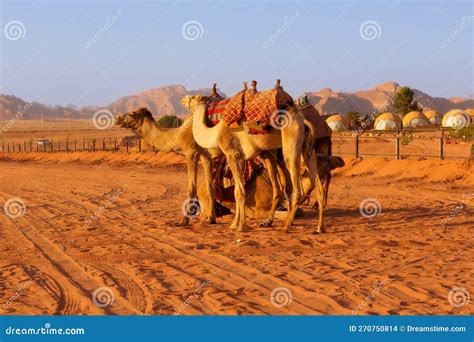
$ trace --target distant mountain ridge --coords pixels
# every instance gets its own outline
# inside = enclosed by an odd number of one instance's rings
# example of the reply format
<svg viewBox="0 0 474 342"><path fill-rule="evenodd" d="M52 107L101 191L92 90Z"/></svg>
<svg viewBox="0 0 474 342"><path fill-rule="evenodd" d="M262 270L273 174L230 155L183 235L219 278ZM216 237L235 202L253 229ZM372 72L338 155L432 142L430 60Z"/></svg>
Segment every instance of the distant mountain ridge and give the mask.
<svg viewBox="0 0 474 342"><path fill-rule="evenodd" d="M147 90L143 92L122 97L105 106L90 106L78 108L70 106L47 106L38 102L30 103L12 95L6 95L0 94L0 120L21 119L89 119L98 109L107 109L116 114L135 110L141 107L147 107L155 116L168 115L185 115L187 112L185 107L181 105L180 101L183 96L198 93L210 94L210 88L202 88L188 91L184 85L170 85ZM335 91L329 88L324 88L318 91L305 93L318 111L323 114L346 113L352 110L358 111L362 115L371 114L375 109L392 110L391 100L400 86L397 82L387 82L376 86L371 89L353 92ZM431 96L417 89L413 89L415 97L421 107L438 110L441 114L456 108L461 109L474 108L474 100L456 97L449 99ZM227 96L219 90L220 95Z"/></svg>
<svg viewBox="0 0 474 342"><path fill-rule="evenodd" d="M401 86L395 82L388 82L376 86L368 90L352 92L334 91L329 88L324 88L316 92L309 92L305 93L309 100L318 111L323 114L341 113L344 114L352 110L358 111L362 115L370 114L377 109L385 111L393 111L392 102L393 97ZM436 110L443 114L452 109L465 109L474 107L474 100L456 97L448 99L445 98L433 97L419 90L412 88L415 99L422 108Z"/></svg>

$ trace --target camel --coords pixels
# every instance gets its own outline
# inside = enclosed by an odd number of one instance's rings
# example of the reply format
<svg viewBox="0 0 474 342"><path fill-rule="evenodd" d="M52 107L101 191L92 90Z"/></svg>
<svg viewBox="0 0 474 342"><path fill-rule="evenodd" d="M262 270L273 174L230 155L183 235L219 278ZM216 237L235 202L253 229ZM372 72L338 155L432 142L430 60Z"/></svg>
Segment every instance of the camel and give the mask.
<svg viewBox="0 0 474 342"><path fill-rule="evenodd" d="M215 203L215 199L214 188L212 182L213 177L211 169L211 164L212 158L221 154L219 150L205 149L196 144L194 139L192 129L193 116L189 115L180 127L166 130L160 128L150 112L145 107L144 108L117 116L115 121L117 126L131 129L146 142L150 145L161 151L167 152L171 151L178 152L182 151L186 158L187 169L188 173L188 199L193 199L196 197L197 167L198 156L200 158L205 176L206 198L201 193L200 202L204 200L208 203ZM274 175L276 171L276 156L271 152L265 152L261 157L270 174ZM278 203L282 193L280 184L277 177L271 177L274 183L272 199L273 208L270 212L276 211ZM215 209L210 211L207 217L207 223L216 223L216 214ZM271 226L273 217L270 213L268 217L261 225ZM185 225L189 224L189 215L184 215L181 225ZM210 209L216 207L209 205Z"/></svg>
<svg viewBox="0 0 474 342"><path fill-rule="evenodd" d="M255 219L264 219L268 216L273 215L271 202L272 194L272 185L269 179L267 170L263 169L256 173L246 184L246 213L247 217ZM322 180L333 170L344 166L344 161L339 156L327 156L319 153L311 155L311 158L317 158L318 167L318 174ZM206 197L207 190L203 184L198 186L198 196L201 200L202 207L202 212L206 214L210 211L211 206ZM302 177L302 181L303 193L309 193L314 190L314 186L309 174L305 168ZM235 203L223 200L221 204L230 209L234 209Z"/></svg>
<svg viewBox="0 0 474 342"><path fill-rule="evenodd" d="M290 106L286 112L288 124L278 129L272 129L266 134L251 135L244 131L234 131L224 119L211 128L206 125L206 114L209 97L201 95L189 95L180 100L182 104L188 108L192 116L193 136L198 145L205 149L212 150L217 156L223 153L226 157L227 161L235 182L234 194L236 202L236 209L231 228L240 231L246 231L245 202L245 191L242 172L242 161L253 159L260 155L264 159L271 181L274 195L273 199L277 198L276 194L281 193L276 166L276 158L270 157L278 148L282 148L286 166L290 175L292 190L289 202L288 214L285 224L285 231L289 231L302 198L302 191L300 169L301 159L305 137L305 131L304 118L296 106ZM316 232L322 232L323 216L322 218L322 203ZM272 216L276 208L278 201L272 201ZM270 156L264 152L271 152Z"/></svg>
<svg viewBox="0 0 474 342"><path fill-rule="evenodd" d="M197 182L198 160L201 160L202 165L205 177L205 186L209 203L215 203L214 190L212 183L212 179L211 160L209 151L199 146L193 138L192 125L193 117L189 115L180 127L166 130L160 128L150 112L145 107L141 109L116 116L115 122L118 127L127 128L131 129L146 142L157 149L164 152L174 151L183 153L185 155L188 175L187 188L188 202L195 200L197 192ZM211 205L206 222L212 224L216 224L216 218L215 205ZM186 212L182 220L181 225L185 225L189 224L190 216L187 212L192 209L185 206Z"/></svg>

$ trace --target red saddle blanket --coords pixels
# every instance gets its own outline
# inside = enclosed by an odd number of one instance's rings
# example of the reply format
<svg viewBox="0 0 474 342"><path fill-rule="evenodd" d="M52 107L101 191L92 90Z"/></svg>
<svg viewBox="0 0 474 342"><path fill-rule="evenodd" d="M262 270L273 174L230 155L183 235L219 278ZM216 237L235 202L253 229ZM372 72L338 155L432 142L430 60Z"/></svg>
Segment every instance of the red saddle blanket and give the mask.
<svg viewBox="0 0 474 342"><path fill-rule="evenodd" d="M279 110L286 110L289 106L293 105L293 100L290 95L285 92L280 86L272 89L263 91L254 91L250 90L242 91L230 98L218 101L213 101L209 103L207 111L208 123L214 125L223 120L230 124L245 121L251 124L262 124L275 125L279 123L275 122Z"/></svg>
<svg viewBox="0 0 474 342"><path fill-rule="evenodd" d="M232 173L228 167L225 156L223 156L218 158L214 159L213 164L214 186L216 200L221 201L235 202L234 192L235 186L235 182ZM247 188L251 181L257 174L263 170L263 165L252 160L244 162L243 172L244 182L244 186Z"/></svg>

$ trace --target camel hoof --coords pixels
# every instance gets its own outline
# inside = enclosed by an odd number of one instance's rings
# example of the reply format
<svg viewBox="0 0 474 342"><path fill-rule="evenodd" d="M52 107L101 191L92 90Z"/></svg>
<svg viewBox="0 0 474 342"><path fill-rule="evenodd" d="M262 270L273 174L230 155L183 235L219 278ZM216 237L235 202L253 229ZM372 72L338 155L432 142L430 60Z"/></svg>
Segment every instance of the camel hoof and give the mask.
<svg viewBox="0 0 474 342"><path fill-rule="evenodd" d="M180 223L176 223L176 226L181 227L190 225L189 224L189 218L187 218L185 217Z"/></svg>
<svg viewBox="0 0 474 342"><path fill-rule="evenodd" d="M237 229L238 232L248 232L249 230L247 226L245 225L246 226L242 226Z"/></svg>
<svg viewBox="0 0 474 342"><path fill-rule="evenodd" d="M325 233L325 231L324 227L317 227L319 228L315 230L314 234L320 234Z"/></svg>
<svg viewBox="0 0 474 342"><path fill-rule="evenodd" d="M215 216L214 218L209 218L206 222L209 224L217 224Z"/></svg>

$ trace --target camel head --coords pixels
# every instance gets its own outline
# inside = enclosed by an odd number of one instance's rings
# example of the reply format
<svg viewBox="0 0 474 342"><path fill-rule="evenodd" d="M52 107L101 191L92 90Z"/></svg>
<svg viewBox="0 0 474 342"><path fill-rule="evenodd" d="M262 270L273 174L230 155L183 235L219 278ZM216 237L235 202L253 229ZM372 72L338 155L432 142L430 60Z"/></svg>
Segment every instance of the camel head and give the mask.
<svg viewBox="0 0 474 342"><path fill-rule="evenodd" d="M139 110L117 115L115 119L115 124L119 127L124 128L137 129L142 126L145 119L148 118L153 120L153 117L150 111L146 108L140 108Z"/></svg>
<svg viewBox="0 0 474 342"><path fill-rule="evenodd" d="M195 95L190 95L184 96L181 100L181 104L185 106L187 109L191 109L197 105L206 103L209 99L209 97L201 94L197 94Z"/></svg>
<svg viewBox="0 0 474 342"><path fill-rule="evenodd" d="M345 166L345 162L344 161L341 157L337 156L331 156L330 162L330 166L331 170Z"/></svg>

